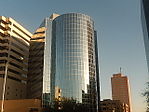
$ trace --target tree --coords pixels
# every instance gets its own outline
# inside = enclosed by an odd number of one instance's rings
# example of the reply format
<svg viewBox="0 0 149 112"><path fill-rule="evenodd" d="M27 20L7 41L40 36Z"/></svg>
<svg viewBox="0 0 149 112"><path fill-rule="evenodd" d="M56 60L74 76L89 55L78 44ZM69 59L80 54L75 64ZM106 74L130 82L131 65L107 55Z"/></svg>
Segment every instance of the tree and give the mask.
<svg viewBox="0 0 149 112"><path fill-rule="evenodd" d="M77 101L72 98L68 99L69 98L62 98L61 100L55 99L54 104L54 105L50 107L43 112L89 112L89 106L87 105L81 104L83 103L78 103Z"/></svg>
<svg viewBox="0 0 149 112"><path fill-rule="evenodd" d="M147 107L147 112L149 112L149 82L147 82L147 86L145 92L143 94L144 97L146 97Z"/></svg>

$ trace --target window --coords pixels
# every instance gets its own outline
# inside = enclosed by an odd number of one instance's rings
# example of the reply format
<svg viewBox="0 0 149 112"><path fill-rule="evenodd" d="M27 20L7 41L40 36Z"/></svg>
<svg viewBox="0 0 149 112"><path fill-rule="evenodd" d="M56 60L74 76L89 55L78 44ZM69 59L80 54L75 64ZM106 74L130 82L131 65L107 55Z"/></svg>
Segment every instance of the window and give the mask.
<svg viewBox="0 0 149 112"><path fill-rule="evenodd" d="M0 66L0 71L4 71L5 70L5 66Z"/></svg>

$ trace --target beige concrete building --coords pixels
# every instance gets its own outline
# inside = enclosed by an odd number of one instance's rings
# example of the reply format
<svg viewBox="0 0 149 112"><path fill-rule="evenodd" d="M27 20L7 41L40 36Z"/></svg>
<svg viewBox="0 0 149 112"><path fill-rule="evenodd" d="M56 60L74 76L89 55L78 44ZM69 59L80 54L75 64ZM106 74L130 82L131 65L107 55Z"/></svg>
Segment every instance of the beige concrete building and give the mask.
<svg viewBox="0 0 149 112"><path fill-rule="evenodd" d="M38 99L23 99L21 100L5 100L4 105L4 112L41 112L41 101ZM0 102L1 104L1 100Z"/></svg>
<svg viewBox="0 0 149 112"><path fill-rule="evenodd" d="M26 98L26 87L27 81L28 63L29 52L30 40L32 34L22 26L13 19L9 17L0 16L0 99L2 99L3 87L5 76L7 76L6 84L5 88L6 88L5 94L5 98L6 100L11 99L22 99Z"/></svg>
<svg viewBox="0 0 149 112"><path fill-rule="evenodd" d="M114 74L112 78L111 77L112 91L112 96L113 100L120 100L120 101L125 103L129 105L129 112L133 112L131 110L131 103L130 88L129 81L127 77L128 76L125 76L120 73L116 74Z"/></svg>
<svg viewBox="0 0 149 112"><path fill-rule="evenodd" d="M100 102L101 109L101 112L129 112L129 106L125 103L120 102L119 100L114 100L106 99Z"/></svg>

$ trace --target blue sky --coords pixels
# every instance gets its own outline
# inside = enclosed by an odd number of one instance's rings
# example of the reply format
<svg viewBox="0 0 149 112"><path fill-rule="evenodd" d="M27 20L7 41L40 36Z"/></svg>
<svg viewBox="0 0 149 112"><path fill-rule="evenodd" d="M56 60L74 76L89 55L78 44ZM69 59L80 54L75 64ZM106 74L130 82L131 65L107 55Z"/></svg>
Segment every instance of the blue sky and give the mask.
<svg viewBox="0 0 149 112"><path fill-rule="evenodd" d="M145 89L145 82L149 79L147 71L147 67L146 63L144 46L143 41L143 37L140 16L140 0L1 0L0 7L0 15L8 16L13 18L20 23L26 28L32 32L38 27L44 18L49 16L53 13L57 13L62 14L70 12L77 12L84 13L91 16L94 20L96 29L98 32L99 55L100 59L100 66L101 72L100 76L101 86L101 99L111 98L111 88L110 79L113 73L119 73L119 68L122 67L122 73L128 76L130 81L131 87L131 91L133 107L133 112L145 112L145 99L141 96L141 92Z"/></svg>

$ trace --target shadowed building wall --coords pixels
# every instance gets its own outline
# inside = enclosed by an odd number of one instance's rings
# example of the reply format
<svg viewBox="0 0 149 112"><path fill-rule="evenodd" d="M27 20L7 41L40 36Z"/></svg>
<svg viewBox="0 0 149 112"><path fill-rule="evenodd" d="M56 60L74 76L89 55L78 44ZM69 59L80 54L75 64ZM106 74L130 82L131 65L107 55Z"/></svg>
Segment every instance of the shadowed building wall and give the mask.
<svg viewBox="0 0 149 112"><path fill-rule="evenodd" d="M129 106L125 103L120 102L122 101L116 100L104 99L106 100L100 101L100 103L101 111L99 112L129 112Z"/></svg>
<svg viewBox="0 0 149 112"><path fill-rule="evenodd" d="M51 98L50 100L51 76L51 57L52 53L51 53L52 35L52 23L53 19L60 15L57 14L54 14L49 17L50 18L45 18L41 25L37 29L33 36L32 37L30 43L30 47L29 64L28 80L27 89L28 89L27 94L28 98L37 98L42 99L42 105L44 106L48 106L50 103Z"/></svg>

